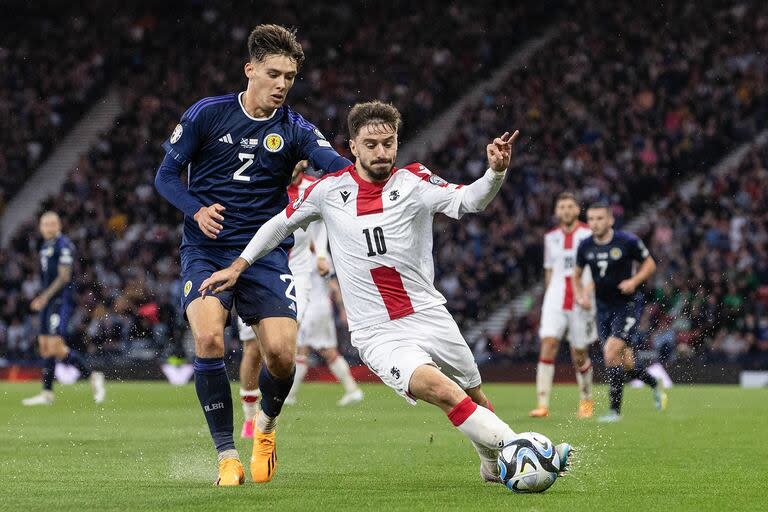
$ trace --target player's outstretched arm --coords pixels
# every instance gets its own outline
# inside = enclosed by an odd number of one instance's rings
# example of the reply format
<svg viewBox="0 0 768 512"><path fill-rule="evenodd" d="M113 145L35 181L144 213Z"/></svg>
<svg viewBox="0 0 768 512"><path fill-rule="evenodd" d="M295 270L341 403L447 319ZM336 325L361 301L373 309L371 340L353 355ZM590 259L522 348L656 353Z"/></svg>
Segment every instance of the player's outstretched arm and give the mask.
<svg viewBox="0 0 768 512"><path fill-rule="evenodd" d="M460 207L460 214L481 211L485 209L501 188L506 171L510 163L513 145L520 132L516 130L511 135L508 131L487 145L487 154L489 169L483 176L465 188Z"/></svg>
<svg viewBox="0 0 768 512"><path fill-rule="evenodd" d="M234 286L240 275L254 262L270 252L299 227L297 223L291 222L286 216L284 211L273 217L258 230L240 256L228 267L214 273L200 284L199 291L203 297L209 292L215 294Z"/></svg>

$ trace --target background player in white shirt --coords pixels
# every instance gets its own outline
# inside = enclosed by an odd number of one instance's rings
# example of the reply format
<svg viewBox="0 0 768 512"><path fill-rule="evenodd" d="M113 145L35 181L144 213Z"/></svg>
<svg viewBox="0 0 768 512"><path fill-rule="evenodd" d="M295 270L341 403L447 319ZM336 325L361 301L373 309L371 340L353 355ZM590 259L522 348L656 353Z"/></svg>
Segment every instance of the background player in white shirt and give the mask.
<svg viewBox="0 0 768 512"><path fill-rule="evenodd" d="M371 102L353 106L348 117L351 150L357 159L355 164L335 173L327 175L307 189L302 197L266 223L255 235L246 249L228 268L214 273L200 285L199 291L218 293L234 285L242 272L295 230L321 218L326 224L353 343L368 366L387 384L412 404L419 399L438 406L456 427L472 441L481 459L481 477L491 481L498 481L497 455L499 448L517 436L495 413L481 387L480 375L472 355L455 322L444 306L445 298L433 287L432 228L434 214L440 212L457 219L465 213L481 211L488 205L501 187L518 132L505 134L486 145L489 168L481 178L466 187L449 184L418 163L396 169L395 164L400 113L391 105ZM564 443L557 446L565 471L571 449Z"/></svg>
<svg viewBox="0 0 768 512"><path fill-rule="evenodd" d="M310 299L311 289L310 275L314 268L321 275L327 275L330 269L327 259L327 233L323 222L314 222L305 229L298 229L294 234L294 245L289 254L288 266L293 277L292 288L289 284L287 293L292 295L296 305L297 322L300 327ZM262 355L259 348L255 331L238 316L237 318L239 338L243 344L243 351L240 366L240 396L244 414L244 421L240 437L253 438L253 419L258 415L260 394L258 386ZM295 201L317 178L305 174L308 164L304 159L294 167L292 183L287 190L290 202ZM316 255L313 259L310 249L311 244L315 247ZM297 361L297 373L302 369ZM288 403L288 397L283 403Z"/></svg>
<svg viewBox="0 0 768 512"><path fill-rule="evenodd" d="M351 373L347 360L338 352L338 341L333 306L334 302L343 310L338 283L333 273L333 267L331 263L331 272L324 276L315 268L311 274L311 292L306 311L302 316L297 342L296 373L293 386L285 401L286 405L295 405L298 390L308 371L307 359L314 348L322 356L328 367L344 388L344 394L337 403L341 407L362 401L364 396ZM332 302L332 296L336 300Z"/></svg>
<svg viewBox="0 0 768 512"><path fill-rule="evenodd" d="M574 194L565 192L558 195L555 205L555 214L559 225L544 236L545 294L542 307L539 335L541 346L536 378L538 406L528 414L532 417L548 417L551 391L555 370L555 361L561 340L567 337L571 347L571 356L581 397L576 415L580 418L589 418L593 416L594 405L592 394L593 371L588 352L589 345L596 339L594 307L586 311L577 304L572 281L578 247L581 241L591 236L591 230L577 219L581 209ZM585 272L582 277L582 283L591 289L591 276Z"/></svg>

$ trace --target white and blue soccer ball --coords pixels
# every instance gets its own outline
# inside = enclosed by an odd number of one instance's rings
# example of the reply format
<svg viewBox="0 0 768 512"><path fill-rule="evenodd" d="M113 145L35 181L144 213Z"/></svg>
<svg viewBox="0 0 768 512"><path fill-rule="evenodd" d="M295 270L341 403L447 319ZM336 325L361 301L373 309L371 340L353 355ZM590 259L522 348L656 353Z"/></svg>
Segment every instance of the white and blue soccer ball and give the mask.
<svg viewBox="0 0 768 512"><path fill-rule="evenodd" d="M549 488L557 479L561 464L559 455L550 439L541 434L533 432L524 432L503 447L498 455L499 476L503 484L515 493L540 493Z"/></svg>

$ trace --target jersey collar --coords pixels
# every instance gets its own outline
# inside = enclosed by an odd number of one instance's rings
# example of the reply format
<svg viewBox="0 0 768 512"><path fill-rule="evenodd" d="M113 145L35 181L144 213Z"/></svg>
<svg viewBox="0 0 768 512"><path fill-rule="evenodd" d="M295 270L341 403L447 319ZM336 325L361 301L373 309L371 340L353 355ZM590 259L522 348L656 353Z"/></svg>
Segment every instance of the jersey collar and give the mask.
<svg viewBox="0 0 768 512"><path fill-rule="evenodd" d="M242 98L246 91L241 91L238 95L237 101L244 115L251 120L256 121L264 121L272 119L276 113L279 108L274 110L271 115L267 117L263 117L259 118L251 116L246 110L243 103Z"/></svg>

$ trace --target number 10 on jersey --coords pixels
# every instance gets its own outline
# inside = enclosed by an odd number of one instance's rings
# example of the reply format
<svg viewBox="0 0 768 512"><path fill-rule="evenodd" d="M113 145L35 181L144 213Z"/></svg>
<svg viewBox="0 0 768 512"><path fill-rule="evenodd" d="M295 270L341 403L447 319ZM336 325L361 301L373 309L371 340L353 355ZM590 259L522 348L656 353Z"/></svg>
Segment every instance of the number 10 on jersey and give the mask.
<svg viewBox="0 0 768 512"><path fill-rule="evenodd" d="M375 227L371 229L364 229L363 233L366 239L368 251L367 256L371 257L377 255L384 255L387 251L386 244L382 227Z"/></svg>

